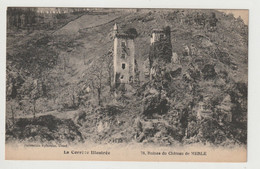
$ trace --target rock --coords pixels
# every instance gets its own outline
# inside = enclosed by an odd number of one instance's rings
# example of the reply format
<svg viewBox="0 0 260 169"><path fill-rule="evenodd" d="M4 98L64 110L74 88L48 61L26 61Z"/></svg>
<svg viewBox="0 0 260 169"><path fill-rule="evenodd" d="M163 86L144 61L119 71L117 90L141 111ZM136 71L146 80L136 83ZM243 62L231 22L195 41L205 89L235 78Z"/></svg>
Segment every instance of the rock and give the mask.
<svg viewBox="0 0 260 169"><path fill-rule="evenodd" d="M137 117L134 122L134 128L135 132L140 133L143 131L143 127L141 122L140 117Z"/></svg>
<svg viewBox="0 0 260 169"><path fill-rule="evenodd" d="M147 116L150 116L156 113L159 114L163 114L167 113L168 108L167 104L168 102L166 98L162 98L160 94L158 93L159 94L148 95L148 96L144 98L143 105L143 111L142 113Z"/></svg>
<svg viewBox="0 0 260 169"><path fill-rule="evenodd" d="M117 103L112 103L107 105L106 104L105 108L102 108L101 111L106 113L109 117L110 116L114 115L119 114L121 113L123 109L122 105L121 105Z"/></svg>
<svg viewBox="0 0 260 169"><path fill-rule="evenodd" d="M136 141L138 142L142 142L145 138L145 134L143 133L139 134L141 135L136 135Z"/></svg>
<svg viewBox="0 0 260 169"><path fill-rule="evenodd" d="M175 78L181 75L182 69L183 68L179 68L174 71L170 71L170 74L172 78Z"/></svg>
<svg viewBox="0 0 260 169"><path fill-rule="evenodd" d="M172 60L171 58L172 63L179 63L179 61L178 54L173 52L172 55Z"/></svg>
<svg viewBox="0 0 260 169"><path fill-rule="evenodd" d="M82 136L78 129L72 120L68 119L60 119L55 117L51 115L44 115L46 116L42 116L34 118L22 118L18 119L13 129L8 129L10 130L6 132L9 136L9 138L13 138L18 139L21 141L25 141L29 139L36 142L52 141L59 142L69 142L73 141L82 142L83 140Z"/></svg>
<svg viewBox="0 0 260 169"><path fill-rule="evenodd" d="M213 46L213 43L209 41L211 40L209 40L204 38L201 43L202 48L208 48L212 46Z"/></svg>
<svg viewBox="0 0 260 169"><path fill-rule="evenodd" d="M207 64L207 66L206 64L202 70L203 76L205 80L214 79L215 79L217 74L215 70L215 66L210 64Z"/></svg>
<svg viewBox="0 0 260 169"><path fill-rule="evenodd" d="M97 132L99 133L103 132L104 128L103 125L104 124L100 121L97 127Z"/></svg>

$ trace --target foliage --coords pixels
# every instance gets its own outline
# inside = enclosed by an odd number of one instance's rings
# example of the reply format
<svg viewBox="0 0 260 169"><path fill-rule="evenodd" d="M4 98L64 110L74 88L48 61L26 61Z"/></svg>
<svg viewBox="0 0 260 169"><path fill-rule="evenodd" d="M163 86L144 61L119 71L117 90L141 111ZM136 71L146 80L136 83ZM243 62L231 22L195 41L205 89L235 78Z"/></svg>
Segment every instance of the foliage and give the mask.
<svg viewBox="0 0 260 169"><path fill-rule="evenodd" d="M59 140L57 132L71 134L61 128L72 128L73 132L71 136L76 140L87 139L97 142L129 142L133 140L145 143L153 143L164 145L188 144L198 142L222 145L232 139L232 143L247 144L247 138L247 26L232 16L221 16L224 14L217 11L199 10L181 10L177 9L170 11L146 12L145 10L134 14L127 14L127 17L120 17L105 24L81 29L76 36L55 35L46 32L42 33L37 32L12 44L8 41L7 58L7 112L9 119L21 112L27 115L29 111L40 112L45 107L47 112L58 110L57 116L63 114L74 121L65 121L52 117L46 117L30 119L22 118L13 120L8 127L8 135L16 139L24 139L28 137L37 140L37 135L47 140ZM114 21L125 26L126 33L135 35L137 73L141 76L143 61L149 58L149 70L154 71L150 79L139 79L141 85L121 85L116 89L113 85L113 52L111 48L112 42L107 36L112 27ZM148 35L153 28L159 28L166 26L163 31L170 36L149 46ZM58 20L66 19L66 16L57 16ZM231 120L226 120L228 115L232 115ZM139 117L138 126L133 126ZM171 59L174 51L176 59ZM72 119L69 113L75 113ZM15 135L15 131L21 135ZM79 127L78 132L75 127ZM26 128L23 133L22 128Z"/></svg>

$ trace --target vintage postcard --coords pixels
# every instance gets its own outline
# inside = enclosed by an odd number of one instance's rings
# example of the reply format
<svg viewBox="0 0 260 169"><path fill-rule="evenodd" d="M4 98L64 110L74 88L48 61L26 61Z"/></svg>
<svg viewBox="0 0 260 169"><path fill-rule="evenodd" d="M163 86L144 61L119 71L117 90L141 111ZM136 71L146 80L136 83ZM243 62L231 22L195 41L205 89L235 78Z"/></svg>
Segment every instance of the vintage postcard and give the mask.
<svg viewBox="0 0 260 169"><path fill-rule="evenodd" d="M247 162L247 126L248 70L248 10L188 9L103 8L25 7L7 7L6 80L6 103L5 156L6 160L70 160L101 161L171 161L204 162Z"/></svg>

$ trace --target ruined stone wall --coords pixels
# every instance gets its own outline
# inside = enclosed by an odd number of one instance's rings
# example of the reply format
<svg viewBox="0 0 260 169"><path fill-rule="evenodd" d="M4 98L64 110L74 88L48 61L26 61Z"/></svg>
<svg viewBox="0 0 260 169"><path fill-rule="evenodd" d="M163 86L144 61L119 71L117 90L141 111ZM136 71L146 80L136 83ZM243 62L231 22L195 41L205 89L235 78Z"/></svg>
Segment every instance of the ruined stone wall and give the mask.
<svg viewBox="0 0 260 169"><path fill-rule="evenodd" d="M171 35L170 27L167 27L163 29L158 31L158 30L153 32L151 38L151 43L149 53L150 75L150 79L152 79L152 77L159 73L160 74L156 68L161 67L166 64L169 63L171 63L172 56L172 52Z"/></svg>
<svg viewBox="0 0 260 169"><path fill-rule="evenodd" d="M152 44L161 40L162 37L165 37L165 34L163 33L152 33L151 40L151 44Z"/></svg>

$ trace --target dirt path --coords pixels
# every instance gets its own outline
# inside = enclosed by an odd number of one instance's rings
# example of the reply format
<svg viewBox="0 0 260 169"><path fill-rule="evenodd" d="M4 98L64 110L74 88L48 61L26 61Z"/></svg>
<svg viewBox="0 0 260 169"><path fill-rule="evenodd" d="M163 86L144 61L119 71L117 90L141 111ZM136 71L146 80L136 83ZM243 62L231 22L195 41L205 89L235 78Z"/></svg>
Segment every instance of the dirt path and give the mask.
<svg viewBox="0 0 260 169"><path fill-rule="evenodd" d="M79 111L77 110L68 111L60 112L56 110L55 111L51 111L42 113L38 113L37 112L36 117L38 117L46 115L52 115L58 118L63 119L71 119L75 116L74 115ZM24 115L19 115L15 117L17 118L33 118L33 114L28 114Z"/></svg>
<svg viewBox="0 0 260 169"><path fill-rule="evenodd" d="M115 20L121 17L113 13L110 13L106 15L90 15L86 14L72 21L71 21L64 26L58 30L57 30L53 33L57 35L61 34L72 35L78 33L78 32L80 29L84 29L96 27L101 26L105 24L110 23Z"/></svg>

